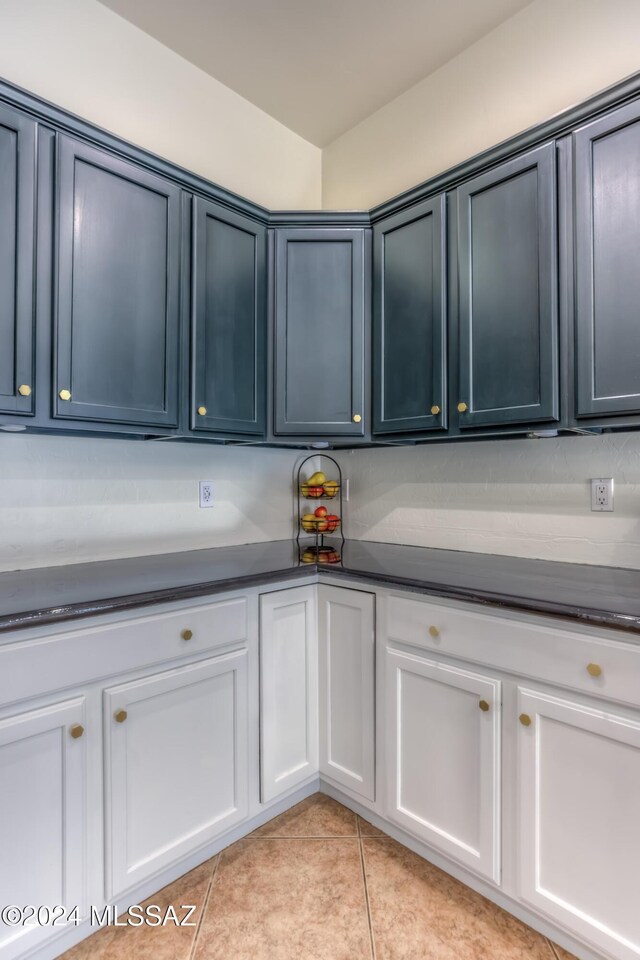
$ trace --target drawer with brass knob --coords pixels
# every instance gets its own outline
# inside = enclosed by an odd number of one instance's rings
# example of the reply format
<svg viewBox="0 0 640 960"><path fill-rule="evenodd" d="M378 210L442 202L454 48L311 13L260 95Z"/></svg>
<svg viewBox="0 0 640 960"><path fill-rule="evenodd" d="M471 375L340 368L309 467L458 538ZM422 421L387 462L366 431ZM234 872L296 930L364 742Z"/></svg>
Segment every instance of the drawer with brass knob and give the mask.
<svg viewBox="0 0 640 960"><path fill-rule="evenodd" d="M594 697L603 697L640 708L640 643L629 642L624 633L603 628L601 632L568 622L559 623L543 615L504 610L478 609L470 604L416 598L398 593L388 597L385 603L385 620L389 637L394 641L440 651L469 662L477 662L500 671L550 684L557 688L580 691Z"/></svg>

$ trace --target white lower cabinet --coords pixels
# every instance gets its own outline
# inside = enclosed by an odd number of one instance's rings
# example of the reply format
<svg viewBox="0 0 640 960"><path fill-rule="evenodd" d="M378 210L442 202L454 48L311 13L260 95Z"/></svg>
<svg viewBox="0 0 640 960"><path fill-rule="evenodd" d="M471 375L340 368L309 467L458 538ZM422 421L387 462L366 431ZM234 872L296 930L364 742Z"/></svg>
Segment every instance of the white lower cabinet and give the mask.
<svg viewBox="0 0 640 960"><path fill-rule="evenodd" d="M320 773L372 802L375 795L375 706L374 702L375 676L374 595L370 593L320 584L318 588L319 699L320 745Z"/></svg>
<svg viewBox="0 0 640 960"><path fill-rule="evenodd" d="M548 916L597 948L623 960L640 958L640 714L625 716L610 703L588 705L572 700L569 695L554 696L523 686L518 689L518 780L520 860L520 895L533 909Z"/></svg>
<svg viewBox="0 0 640 960"><path fill-rule="evenodd" d="M243 649L112 687L104 692L106 799L107 896L113 899L208 842L245 818L248 813L247 649Z"/></svg>
<svg viewBox="0 0 640 960"><path fill-rule="evenodd" d="M500 882L500 806L501 682L465 668L388 647L386 651L385 677L386 697L386 759L387 817L413 835L495 883Z"/></svg>
<svg viewBox="0 0 640 960"><path fill-rule="evenodd" d="M261 801L266 804L318 772L318 664L315 584L262 595L260 599L260 723Z"/></svg>
<svg viewBox="0 0 640 960"><path fill-rule="evenodd" d="M65 907L67 912L77 905L79 918L84 917L87 906L85 900L87 775L85 699L79 696L0 720L0 906ZM35 916L31 916L26 925L9 926L0 921L0 958L12 960L35 948L60 930L49 925L39 926Z"/></svg>

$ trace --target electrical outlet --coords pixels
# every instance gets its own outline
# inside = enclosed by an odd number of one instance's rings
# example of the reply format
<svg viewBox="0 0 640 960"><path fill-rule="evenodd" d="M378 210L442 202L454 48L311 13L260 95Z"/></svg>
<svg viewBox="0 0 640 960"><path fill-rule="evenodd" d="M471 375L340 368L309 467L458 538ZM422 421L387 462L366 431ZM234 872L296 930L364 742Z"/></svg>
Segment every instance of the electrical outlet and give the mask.
<svg viewBox="0 0 640 960"><path fill-rule="evenodd" d="M209 508L214 506L213 481L199 481L199 508Z"/></svg>
<svg viewBox="0 0 640 960"><path fill-rule="evenodd" d="M612 512L614 509L614 480L611 478L591 478L591 510L601 512Z"/></svg>

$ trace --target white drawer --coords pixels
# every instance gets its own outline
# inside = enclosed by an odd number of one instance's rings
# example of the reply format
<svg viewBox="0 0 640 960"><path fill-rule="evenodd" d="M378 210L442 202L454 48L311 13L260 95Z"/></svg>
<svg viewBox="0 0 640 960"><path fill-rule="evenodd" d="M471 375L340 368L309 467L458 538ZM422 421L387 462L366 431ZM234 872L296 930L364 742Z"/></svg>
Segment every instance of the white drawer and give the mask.
<svg viewBox="0 0 640 960"><path fill-rule="evenodd" d="M518 615L493 615L477 611L470 607L451 607L438 603L391 595L385 601L385 638L497 668L502 671L537 679L592 695L640 706L640 645L603 638L594 638L553 623L541 616L539 624Z"/></svg>
<svg viewBox="0 0 640 960"><path fill-rule="evenodd" d="M224 645L247 643L249 629L248 602L246 596L161 614L152 614L118 622L9 644L0 647L0 705L74 686L90 683L107 676L113 676L151 664L208 651Z"/></svg>

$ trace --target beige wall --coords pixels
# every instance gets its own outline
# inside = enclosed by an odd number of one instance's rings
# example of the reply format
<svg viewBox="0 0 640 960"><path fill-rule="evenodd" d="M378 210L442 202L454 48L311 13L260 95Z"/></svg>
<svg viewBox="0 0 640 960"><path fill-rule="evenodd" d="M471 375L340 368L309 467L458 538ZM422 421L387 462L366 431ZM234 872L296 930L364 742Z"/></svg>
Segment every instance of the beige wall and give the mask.
<svg viewBox="0 0 640 960"><path fill-rule="evenodd" d="M329 145L323 152L323 204L325 208L365 208L385 200L568 107L640 68L640 2L636 0L535 0L530 5L422 81Z"/></svg>
<svg viewBox="0 0 640 960"><path fill-rule="evenodd" d="M339 454L343 470L350 480L350 500L346 508L346 534L358 539L411 544L441 548L640 569L640 433L592 437L566 437L542 440L517 439L429 445ZM615 478L614 513L595 513L590 511L590 481L593 476Z"/></svg>
<svg viewBox="0 0 640 960"><path fill-rule="evenodd" d="M270 116L94 0L0 0L0 76L117 134L246 197L271 208L318 208L321 204L321 151Z"/></svg>

